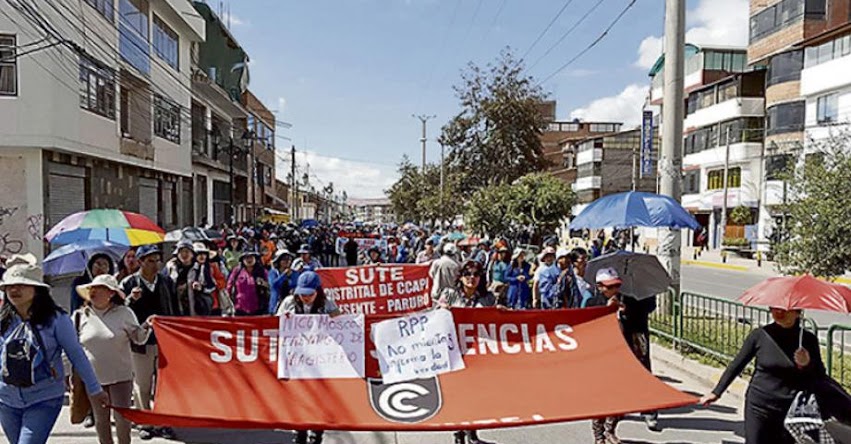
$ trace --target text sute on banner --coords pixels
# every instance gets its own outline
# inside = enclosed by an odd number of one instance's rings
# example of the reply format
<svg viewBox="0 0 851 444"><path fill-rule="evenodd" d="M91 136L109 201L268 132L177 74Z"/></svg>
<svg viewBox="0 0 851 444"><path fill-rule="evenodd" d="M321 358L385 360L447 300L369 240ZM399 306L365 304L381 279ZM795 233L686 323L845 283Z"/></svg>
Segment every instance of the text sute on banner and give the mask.
<svg viewBox="0 0 851 444"><path fill-rule="evenodd" d="M333 318L328 315L285 315L280 317L278 345L278 379L322 379L345 378L363 378L365 374L365 326L364 315L341 315Z"/></svg>
<svg viewBox="0 0 851 444"><path fill-rule="evenodd" d="M465 368L456 333L454 320L451 311L441 309L433 311L418 313L375 323L372 327L372 334L381 371L383 383L387 384L431 377Z"/></svg>
<svg viewBox="0 0 851 444"><path fill-rule="evenodd" d="M332 298L343 313L382 314L402 314L420 310L431 306L430 290L431 286L427 265L408 265L378 266L365 266L341 268L327 268L318 270L323 289L327 297Z"/></svg>

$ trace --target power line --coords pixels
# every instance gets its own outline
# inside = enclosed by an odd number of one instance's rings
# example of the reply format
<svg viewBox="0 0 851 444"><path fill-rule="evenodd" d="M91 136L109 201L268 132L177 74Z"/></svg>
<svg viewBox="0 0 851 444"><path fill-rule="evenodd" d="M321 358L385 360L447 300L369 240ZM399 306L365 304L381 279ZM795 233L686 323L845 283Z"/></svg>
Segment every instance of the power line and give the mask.
<svg viewBox="0 0 851 444"><path fill-rule="evenodd" d="M499 6L495 15L492 20L490 25L485 33L483 33L482 39L478 46L480 46L486 41L497 22L503 11L507 3L507 0L503 0Z"/></svg>
<svg viewBox="0 0 851 444"><path fill-rule="evenodd" d="M530 71L556 48L596 10L606 0L599 0L581 17L554 43L527 69Z"/></svg>
<svg viewBox="0 0 851 444"><path fill-rule="evenodd" d="M566 9L574 0L568 0L561 8L558 12L552 19L549 23L541 32L533 42L522 55L519 60L524 60L531 51L535 47L554 24Z"/></svg>
<svg viewBox="0 0 851 444"><path fill-rule="evenodd" d="M609 26L593 41L585 48L551 74L538 83L538 86L546 82L569 66L594 47L607 35L637 1L638 0L631 0Z"/></svg>

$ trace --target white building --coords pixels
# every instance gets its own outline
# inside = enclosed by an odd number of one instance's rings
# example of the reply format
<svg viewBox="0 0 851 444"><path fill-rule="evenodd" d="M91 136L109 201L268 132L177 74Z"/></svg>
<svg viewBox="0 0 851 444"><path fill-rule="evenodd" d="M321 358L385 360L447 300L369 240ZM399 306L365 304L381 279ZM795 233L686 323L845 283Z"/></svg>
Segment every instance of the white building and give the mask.
<svg viewBox="0 0 851 444"><path fill-rule="evenodd" d="M818 45L805 48L804 68L801 73L801 96L806 99L805 123L807 138L813 140L823 139L839 132L848 130L848 125L851 120L851 63L851 35L847 34L833 38Z"/></svg>
<svg viewBox="0 0 851 444"><path fill-rule="evenodd" d="M6 2L0 10L0 198L0 230L3 234L0 255L26 250L43 255L42 232L68 215L88 208L118 208L143 213L165 228L177 227L192 219L190 112L191 102L190 45L204 38L206 24L187 0L88 0L84 1L58 0L41 3L35 12L16 9L16 2ZM46 46L60 37L68 40L69 44ZM48 23L49 27L34 26L35 19Z"/></svg>
<svg viewBox="0 0 851 444"><path fill-rule="evenodd" d="M738 206L751 208L752 219L744 225L737 225L727 220L727 238L737 238L750 237L756 241L756 217L760 203L762 172L762 151L764 136L764 71L752 71L732 75L692 91L688 96L684 126L683 193L682 203L708 231L710 246L719 247L722 209L724 205L724 185L725 165L727 165L727 212ZM746 233L745 226L750 226Z"/></svg>

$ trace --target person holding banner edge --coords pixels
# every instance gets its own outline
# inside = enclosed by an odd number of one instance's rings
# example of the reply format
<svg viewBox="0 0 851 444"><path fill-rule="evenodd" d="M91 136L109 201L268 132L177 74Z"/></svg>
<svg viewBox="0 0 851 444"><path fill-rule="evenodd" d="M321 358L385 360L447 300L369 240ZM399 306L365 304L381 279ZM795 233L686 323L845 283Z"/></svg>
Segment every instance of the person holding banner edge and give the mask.
<svg viewBox="0 0 851 444"><path fill-rule="evenodd" d="M342 314L332 299L326 297L321 285L319 275L312 271L305 271L299 275L297 285L292 295L286 297L277 312L278 316L286 316L310 314L325 314L335 317ZM293 440L293 444L321 444L323 440L324 430L297 430Z"/></svg>

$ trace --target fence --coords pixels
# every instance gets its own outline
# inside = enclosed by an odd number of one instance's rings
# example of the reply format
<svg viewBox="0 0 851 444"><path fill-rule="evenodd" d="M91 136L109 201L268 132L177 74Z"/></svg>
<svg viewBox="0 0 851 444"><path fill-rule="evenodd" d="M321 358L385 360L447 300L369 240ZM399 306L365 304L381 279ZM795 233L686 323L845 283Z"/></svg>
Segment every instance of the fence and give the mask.
<svg viewBox="0 0 851 444"><path fill-rule="evenodd" d="M737 354L745 339L752 330L773 321L769 309L758 307L745 306L737 302L717 297L685 292L676 297L670 292L660 297L659 308L650 316L651 331L655 334L671 341L675 347L688 351L695 351L726 364ZM834 325L827 330L826 341L822 341L827 368L830 374L847 388L851 389L851 351L846 351L846 343L850 343L845 334L851 335L851 326ZM804 319L805 328L817 334L820 329L812 319Z"/></svg>

